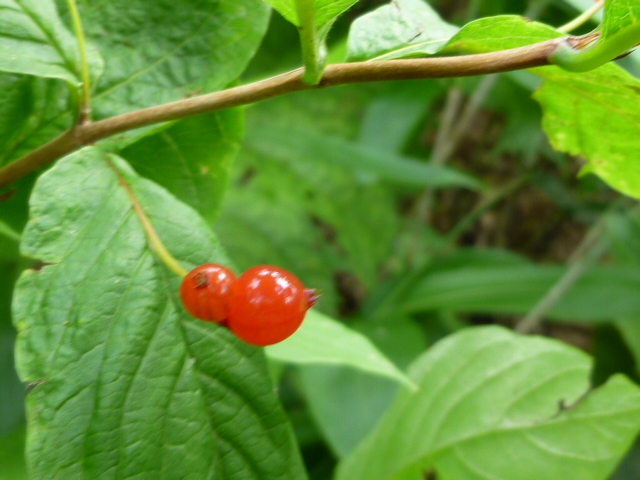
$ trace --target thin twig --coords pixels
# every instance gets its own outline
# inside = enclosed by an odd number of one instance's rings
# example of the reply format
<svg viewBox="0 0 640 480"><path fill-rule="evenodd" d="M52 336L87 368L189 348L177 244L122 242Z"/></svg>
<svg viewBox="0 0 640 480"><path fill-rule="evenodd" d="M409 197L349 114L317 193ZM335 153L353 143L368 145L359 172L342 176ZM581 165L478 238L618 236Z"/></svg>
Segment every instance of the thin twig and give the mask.
<svg viewBox="0 0 640 480"><path fill-rule="evenodd" d="M463 103L464 95L459 87L454 87L449 90L442 113L440 125L435 139L431 157L431 162L436 165L441 165L446 163L451 152L455 147L451 146L450 139L455 128L455 124L456 120L459 116L460 109Z"/></svg>
<svg viewBox="0 0 640 480"><path fill-rule="evenodd" d="M515 330L520 333L528 333L537 330L546 315L582 276L590 265L604 254L608 247L608 243L601 238L606 229L606 223L603 216L592 227L572 254L568 261L571 265L566 271L538 302L528 314L516 325Z"/></svg>
<svg viewBox="0 0 640 480"><path fill-rule="evenodd" d="M452 88L449 92L443 113L442 122L435 140L433 150L431 162L436 165L442 165L446 163L455 150L464 133L468 130L482 103L493 87L497 79L497 75L489 75L483 79L476 90L458 116L462 102L463 96L459 88ZM414 205L413 215L418 222L427 221L434 202L435 190L429 186L419 195ZM410 263L416 256L419 242L417 237L408 255Z"/></svg>
<svg viewBox="0 0 640 480"><path fill-rule="evenodd" d="M162 261L175 273L183 279L188 273L171 254L159 237L146 213L142 207L130 184L126 181L122 175L111 161L107 159L106 161L108 165L114 172L118 181L130 199L132 206L141 223L150 244Z"/></svg>
<svg viewBox="0 0 640 480"><path fill-rule="evenodd" d="M0 169L0 188L5 186L83 146L122 132L145 126L247 104L302 90L365 82L470 76L524 69L550 64L549 57L565 39L558 38L531 45L503 51L481 54L431 58L348 63L329 65L324 72L323 79L317 87L311 87L302 81L303 69L298 69L281 75L245 85L209 94L193 97L162 105L147 108L99 121L79 125L32 152Z"/></svg>
<svg viewBox="0 0 640 480"><path fill-rule="evenodd" d="M581 26L587 22L604 7L604 0L599 0L594 5L577 17L563 26L557 28L558 31L564 33L568 33L572 31Z"/></svg>
<svg viewBox="0 0 640 480"><path fill-rule="evenodd" d="M489 75L482 79L482 80L465 106L458 120L446 140L440 147L440 151L437 152L438 156L434 155L434 161L438 160L443 163L449 158L457 146L463 134L467 132L479 109L483 102L494 86L498 78L498 75Z"/></svg>

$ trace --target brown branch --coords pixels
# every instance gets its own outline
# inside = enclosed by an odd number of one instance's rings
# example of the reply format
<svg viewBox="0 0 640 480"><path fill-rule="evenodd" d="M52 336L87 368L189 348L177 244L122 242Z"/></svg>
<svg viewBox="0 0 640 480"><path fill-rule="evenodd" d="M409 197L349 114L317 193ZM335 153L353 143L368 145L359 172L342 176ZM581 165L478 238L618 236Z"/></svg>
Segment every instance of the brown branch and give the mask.
<svg viewBox="0 0 640 480"><path fill-rule="evenodd" d="M335 64L327 66L319 85L313 88L302 81L303 68L257 82L148 108L98 121L78 125L41 147L0 169L0 189L32 172L86 145L122 132L145 126L247 104L298 91L347 84L380 81L459 77L495 73L549 65L549 55L567 38L559 38L523 47L491 53L446 57Z"/></svg>

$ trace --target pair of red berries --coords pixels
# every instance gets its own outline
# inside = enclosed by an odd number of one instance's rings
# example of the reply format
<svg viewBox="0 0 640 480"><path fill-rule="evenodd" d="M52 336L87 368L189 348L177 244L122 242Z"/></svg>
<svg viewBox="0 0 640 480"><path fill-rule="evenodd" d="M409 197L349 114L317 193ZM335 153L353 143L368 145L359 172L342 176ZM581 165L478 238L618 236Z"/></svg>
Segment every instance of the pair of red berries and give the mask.
<svg viewBox="0 0 640 480"><path fill-rule="evenodd" d="M228 327L237 336L244 341L253 345L264 346L280 342L292 335L300 326L308 310L318 298L315 290L305 288L299 279L291 273L278 267L267 265L256 266L246 271L237 278L229 268L216 264L204 264L191 271L183 280L180 290L180 297L185 308L192 316L207 321L212 321Z"/></svg>

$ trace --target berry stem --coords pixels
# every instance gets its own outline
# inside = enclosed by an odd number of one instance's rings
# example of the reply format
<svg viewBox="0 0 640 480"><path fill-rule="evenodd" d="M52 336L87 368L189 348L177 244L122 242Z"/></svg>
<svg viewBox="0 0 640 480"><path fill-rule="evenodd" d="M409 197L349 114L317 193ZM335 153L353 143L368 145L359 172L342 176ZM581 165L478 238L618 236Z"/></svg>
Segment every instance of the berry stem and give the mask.
<svg viewBox="0 0 640 480"><path fill-rule="evenodd" d="M156 253L169 269L170 269L179 276L183 278L187 275L188 271L180 265L178 261L172 256L159 237L150 220L146 214L130 184L128 183L110 160L106 159L107 164L114 172L120 184L129 197L133 208L141 223L149 242Z"/></svg>

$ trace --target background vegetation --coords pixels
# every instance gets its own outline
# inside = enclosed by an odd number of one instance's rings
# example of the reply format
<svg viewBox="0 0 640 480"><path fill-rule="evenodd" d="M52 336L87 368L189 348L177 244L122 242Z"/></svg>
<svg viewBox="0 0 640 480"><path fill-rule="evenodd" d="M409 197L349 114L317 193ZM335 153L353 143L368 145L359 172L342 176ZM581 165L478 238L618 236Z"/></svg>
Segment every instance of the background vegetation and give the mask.
<svg viewBox="0 0 640 480"><path fill-rule="evenodd" d="M337 478L385 478L384 468L422 469L410 459L429 450L449 478L490 478L481 476L454 476L445 442L434 433L431 443L416 453L402 441L411 424L421 425L417 413L402 425L401 414L412 409L411 382L443 386L425 393L419 404L457 405L461 426L451 421L450 412L431 408L432 417L448 425L446 435L465 428L463 412L479 408L490 413L492 404L515 395L518 377L530 386L532 376L553 383L559 365L580 374L567 380L562 399L551 386L533 401L527 418L549 418L558 411L557 399L571 404L584 394L589 382L596 388L621 372L637 384L640 355L640 235L640 212L635 201L615 191L595 175L580 175L585 149L570 154L555 151L543 129L543 96L564 94L540 89L541 75L521 71L473 78L369 83L294 93L237 109L208 114L112 139L106 146L129 162L116 165L150 203L159 231L173 253L187 264L196 264L213 255L230 261L240 271L260 263L276 264L294 272L307 284L324 292L316 310L337 319L371 341L399 370L360 360L311 362L308 358L287 361L292 351L273 349L262 377L266 391L273 379L311 479L331 478L338 462L344 460ZM22 270L60 261L64 248L43 246L77 230L80 217L56 226L56 211L69 213L95 184L95 209L105 200L96 179L110 175L108 168L94 168L97 153L84 151L76 160L92 172L82 176L73 166L56 168L32 199L32 218L40 214L54 222L27 229L27 202L36 174L18 181L13 196L0 204L0 480L24 479L25 389L14 368L15 331L10 313L13 287ZM34 148L69 125L69 96L62 81L2 72L0 102L0 146L5 164ZM593 5L590 0L431 1L453 30L477 18L508 14L524 15L558 27ZM248 60L264 29L267 33L240 79L240 84L272 76L301 65L298 30L275 12L239 40ZM175 99L161 90L116 90L121 73L110 59L95 92L94 113L97 119ZM135 32L123 26L105 35L96 16L116 13L86 8L82 16L88 36L98 49L115 51L153 42L155 30ZM478 365L512 365L513 378L498 387L487 381L468 399L453 400L474 377L471 372L444 383L459 361L474 355ZM352 21L386 2L362 0L337 20L328 38L329 62L344 61ZM562 455L544 461L575 472L571 478L606 478L617 455L587 445L588 454L605 460L587 467L571 463L566 444ZM146 243L142 233L124 238L120 253L96 261L94 275L121 275L116 265L140 253L150 263L152 256L130 246ZM222 76L202 68L199 82L184 82L180 96L220 89L242 73L231 69ZM498 428L487 452L463 445L458 455L489 455L496 464L509 462L511 440ZM596 416L600 402L610 405L629 394L630 387L616 376L584 410ZM105 285L80 283L79 294L96 296L96 310L79 310L73 321L100 315L104 297L115 292ZM640 446L634 446L610 479L640 479ZM495 325L546 335L578 348L570 349L520 337ZM622 453L637 431L637 404L625 435L617 431L609 441ZM35 315L26 305L41 292L26 279L13 309ZM114 211L86 242L99 241L121 217L115 201ZM247 349L224 365L230 377L243 375L242 359L256 357ZM42 357L23 367L22 377L45 377L47 360ZM140 176L157 183L199 212L200 217L174 206L170 196ZM638 72L640 58L635 53L619 63L634 75ZM156 272L144 281L174 287L175 280ZM215 177L198 184L197 169L207 169L215 161ZM389 466L363 465L363 458L392 458ZM552 432L548 434L575 444L576 433ZM66 261L79 271L91 259L80 257ZM600 136L629 134L608 130L605 122L597 124ZM62 309L63 299L50 293L49 306ZM412 478L437 478L430 467ZM25 344L19 354L25 359L37 347ZM222 248L203 229L212 224ZM486 326L470 340L468 326ZM273 440L294 448L280 431ZM229 338L206 347L228 349ZM577 32L589 32L596 24L598 17ZM189 75L176 65L170 76ZM153 47L162 52L171 47L160 42ZM71 25L61 1L62 19ZM267 417L271 403L259 406ZM24 230L22 255L17 245Z"/></svg>

